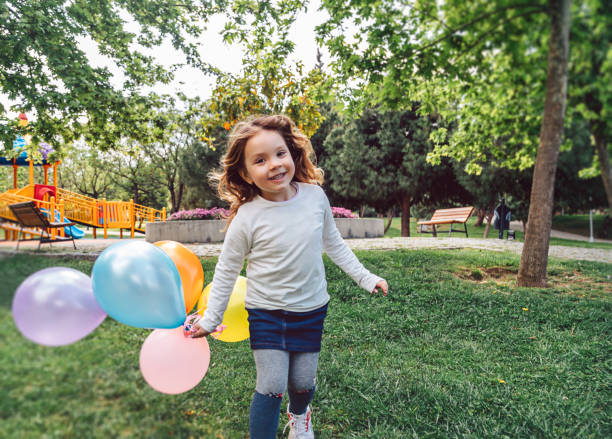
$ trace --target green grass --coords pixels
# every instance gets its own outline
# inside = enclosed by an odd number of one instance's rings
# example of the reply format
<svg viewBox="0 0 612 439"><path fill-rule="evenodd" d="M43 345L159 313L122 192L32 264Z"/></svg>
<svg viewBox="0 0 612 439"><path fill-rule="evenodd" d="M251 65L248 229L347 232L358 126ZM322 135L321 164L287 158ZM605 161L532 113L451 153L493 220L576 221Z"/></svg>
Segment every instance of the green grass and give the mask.
<svg viewBox="0 0 612 439"><path fill-rule="evenodd" d="M553 228L557 230L589 237L590 235L589 215L558 215L553 217ZM602 232L605 215L593 215L593 228L595 237L600 237ZM612 230L608 230L608 236L612 236Z"/></svg>
<svg viewBox="0 0 612 439"><path fill-rule="evenodd" d="M594 242L592 243L584 241L571 240L559 238L551 237L550 240L550 245L556 245L574 247L590 248L594 248L607 249L612 250L612 243L602 242Z"/></svg>
<svg viewBox="0 0 612 439"><path fill-rule="evenodd" d="M357 252L364 265L389 280L390 292L387 298L367 294L326 258L331 299L321 353L317 393L312 404L315 429L318 438L511 438L611 437L612 390L611 265L602 263L550 260L549 267L550 289L521 289L514 284L519 257L492 251L431 251ZM138 368L139 349L149 330L131 328L108 319L87 338L67 347L49 348L32 344L19 334L9 314L13 292L26 276L47 266L71 266L89 274L93 263L40 257L17 256L0 260L0 366L0 438L79 438L90 437L169 438L247 438L248 410L256 376L248 342L232 344L211 340L211 367L202 382L189 393L173 396L156 393L143 381ZM216 259L202 259L208 283Z"/></svg>
<svg viewBox="0 0 612 439"><path fill-rule="evenodd" d="M550 245L557 245L574 247L593 248L612 249L612 243L591 243L584 241L571 240L558 238L550 238ZM472 217L467 221L468 237L482 239L484 234L485 226L475 227L476 217ZM401 236L401 217L393 218L391 226L384 237L397 237ZM417 229L417 218L411 218L410 231L411 237L432 237L432 234L418 234ZM445 239L448 235L449 225L438 226L438 239ZM498 239L499 232L492 227L489 230L488 239ZM524 242L524 233L516 230L516 241ZM465 237L465 233L453 233L452 237ZM463 230L463 225L454 225L454 230L459 229Z"/></svg>

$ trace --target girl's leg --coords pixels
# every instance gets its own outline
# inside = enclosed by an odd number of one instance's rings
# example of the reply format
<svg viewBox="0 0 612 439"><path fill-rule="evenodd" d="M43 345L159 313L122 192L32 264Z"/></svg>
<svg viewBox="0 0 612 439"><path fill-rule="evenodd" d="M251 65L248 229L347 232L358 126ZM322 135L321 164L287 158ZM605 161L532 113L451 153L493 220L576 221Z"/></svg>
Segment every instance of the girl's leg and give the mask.
<svg viewBox="0 0 612 439"><path fill-rule="evenodd" d="M276 437L279 420L280 406L287 384L289 365L289 352L269 349L255 349L253 353L257 371L257 380L255 392L252 400L249 421L250 439L272 439Z"/></svg>
<svg viewBox="0 0 612 439"><path fill-rule="evenodd" d="M315 382L319 353L317 352L309 352L303 353L299 352L295 352L290 355L288 390L290 402L289 411L294 414L300 415L305 413L309 404L313 397L315 390Z"/></svg>

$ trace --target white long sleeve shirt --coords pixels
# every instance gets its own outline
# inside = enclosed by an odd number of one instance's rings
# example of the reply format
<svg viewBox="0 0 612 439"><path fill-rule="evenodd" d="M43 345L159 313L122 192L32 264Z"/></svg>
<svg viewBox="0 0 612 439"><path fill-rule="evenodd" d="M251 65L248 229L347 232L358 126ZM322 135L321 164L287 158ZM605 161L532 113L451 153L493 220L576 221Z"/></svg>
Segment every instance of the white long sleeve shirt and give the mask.
<svg viewBox="0 0 612 439"><path fill-rule="evenodd" d="M247 257L247 292L245 302L246 307L272 310L279 309L295 312L304 312L314 310L326 304L329 300L322 256L323 251L363 289L372 292L380 278L374 275L364 268L342 238L336 227L327 197L319 186L298 182L296 195L287 201L273 202L259 196L239 208L227 231L220 257L216 266L206 310L198 324L206 331L212 332L221 322L236 280Z"/></svg>

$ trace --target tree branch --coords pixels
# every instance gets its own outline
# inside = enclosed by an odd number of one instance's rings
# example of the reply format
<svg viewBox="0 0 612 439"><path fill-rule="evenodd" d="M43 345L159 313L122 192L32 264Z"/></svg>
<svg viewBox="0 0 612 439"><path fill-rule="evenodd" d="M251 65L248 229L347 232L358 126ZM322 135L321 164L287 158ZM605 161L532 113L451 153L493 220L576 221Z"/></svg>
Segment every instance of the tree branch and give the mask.
<svg viewBox="0 0 612 439"><path fill-rule="evenodd" d="M534 8L523 15L528 15L529 13L542 12L546 12L546 10L543 6L537 5L522 4L518 5L507 6L481 15L453 29L449 32L433 41L432 42L418 48L412 53L408 59L411 58L429 48L434 46L450 37L457 32L465 29L493 15L512 9L518 9L524 7Z"/></svg>
<svg viewBox="0 0 612 439"><path fill-rule="evenodd" d="M533 13L533 11L528 11L523 13L517 14L502 21L493 26L482 33L476 36L473 43L459 51L459 58L464 55L475 47L485 42L484 37L493 33L500 27L505 24L517 18L529 15Z"/></svg>

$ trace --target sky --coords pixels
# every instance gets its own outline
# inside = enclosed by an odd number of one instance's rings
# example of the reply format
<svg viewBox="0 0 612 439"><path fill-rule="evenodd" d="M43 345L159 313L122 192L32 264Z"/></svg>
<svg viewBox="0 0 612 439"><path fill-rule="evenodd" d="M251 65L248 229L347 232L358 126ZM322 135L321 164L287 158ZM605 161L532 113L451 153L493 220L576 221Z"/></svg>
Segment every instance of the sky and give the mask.
<svg viewBox="0 0 612 439"><path fill-rule="evenodd" d="M224 22L220 17L213 18L207 25L207 30L199 37L200 54L203 60L228 73L237 73L241 70L242 48L238 45L230 46L224 43L220 35ZM314 67L316 60L317 45L315 39L315 26L323 22L328 15L324 12L318 11L320 0L311 0L307 13L301 13L292 27L290 33L290 40L295 43L295 50L290 60L296 61L301 60L306 70ZM175 95L179 91L190 97L198 96L204 99L210 96L214 85L214 77L206 75L195 68L184 66L175 72L175 79L169 84L160 84L152 88L155 93ZM113 86L120 87L123 80L122 74L110 59L99 54L96 44L90 39L82 38L79 42L80 47L84 50L93 66L99 67L106 66L113 74ZM167 67L178 62L184 62L184 56L173 48L170 43L166 43L150 52L159 63ZM138 32L138 24L131 20L125 25L129 31ZM11 103L7 98L0 93L0 101L7 109ZM327 51L321 47L324 62L328 60ZM17 112L9 112L9 117L17 117ZM32 120L35 115L27 115Z"/></svg>

